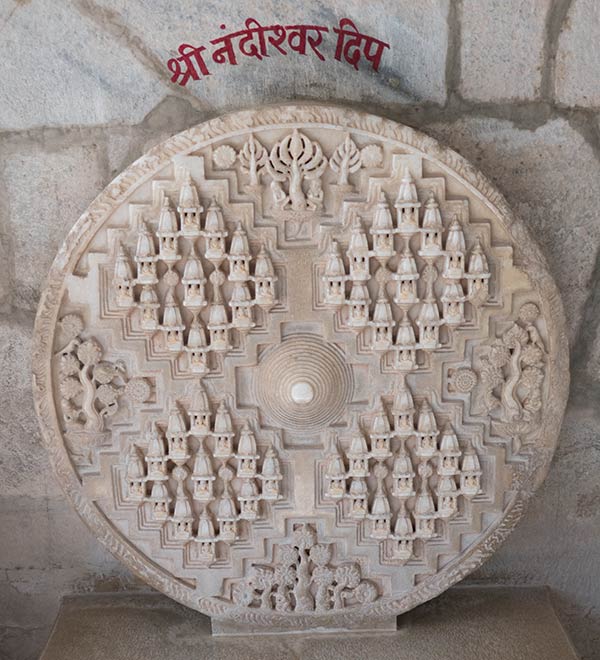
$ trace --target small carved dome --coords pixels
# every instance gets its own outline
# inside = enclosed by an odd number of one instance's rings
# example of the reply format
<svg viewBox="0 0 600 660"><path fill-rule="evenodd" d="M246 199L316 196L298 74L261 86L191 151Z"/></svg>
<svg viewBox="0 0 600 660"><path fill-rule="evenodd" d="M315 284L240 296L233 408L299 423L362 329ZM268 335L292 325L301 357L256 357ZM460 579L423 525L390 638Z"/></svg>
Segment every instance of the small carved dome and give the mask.
<svg viewBox="0 0 600 660"><path fill-rule="evenodd" d="M428 401L424 400L420 407L417 428L417 432L428 434L437 432L437 423L432 409Z"/></svg>
<svg viewBox="0 0 600 660"><path fill-rule="evenodd" d="M406 206L417 208L421 206L420 202L418 200L417 189L413 178L410 173L409 169L405 166L403 170L401 182L395 204L397 207Z"/></svg>
<svg viewBox="0 0 600 660"><path fill-rule="evenodd" d="M205 225L205 232L208 234L217 234L226 236L225 225L222 211L219 205L217 204L215 199L213 199L207 211Z"/></svg>
<svg viewBox="0 0 600 660"><path fill-rule="evenodd" d="M457 216L454 217L450 225L445 247L446 251L451 252L457 252L464 253L465 249L465 240L462 228Z"/></svg>
<svg viewBox="0 0 600 660"><path fill-rule="evenodd" d="M180 189L178 208L178 212L187 211L191 211L202 212L202 207L199 201L198 192L196 187L192 181L189 171L186 171L183 182Z"/></svg>
<svg viewBox="0 0 600 660"><path fill-rule="evenodd" d="M259 454L257 453L256 440L253 432L246 423L241 430L237 453L238 457L243 458L259 458Z"/></svg>
<svg viewBox="0 0 600 660"><path fill-rule="evenodd" d="M168 197L164 196L162 206L159 218L157 234L160 235L167 235L176 234L178 231L178 224L175 212L171 209Z"/></svg>
<svg viewBox="0 0 600 660"><path fill-rule="evenodd" d="M441 231L443 227L442 222L441 215L438 204L432 191L425 204L425 211L422 225L423 229L427 229L437 231Z"/></svg>
<svg viewBox="0 0 600 660"><path fill-rule="evenodd" d="M376 234L391 233L393 229L393 223L390 209L384 193L380 191L378 200L376 204L374 216L370 232L372 234Z"/></svg>
<svg viewBox="0 0 600 660"><path fill-rule="evenodd" d="M228 435L233 433L232 420L224 401L221 401L216 414L214 426L214 433L217 435Z"/></svg>
<svg viewBox="0 0 600 660"><path fill-rule="evenodd" d="M203 440L201 439L199 447L195 457L192 478L193 480L202 479L208 479L212 480L215 479L214 472L212 465L211 459L204 446Z"/></svg>

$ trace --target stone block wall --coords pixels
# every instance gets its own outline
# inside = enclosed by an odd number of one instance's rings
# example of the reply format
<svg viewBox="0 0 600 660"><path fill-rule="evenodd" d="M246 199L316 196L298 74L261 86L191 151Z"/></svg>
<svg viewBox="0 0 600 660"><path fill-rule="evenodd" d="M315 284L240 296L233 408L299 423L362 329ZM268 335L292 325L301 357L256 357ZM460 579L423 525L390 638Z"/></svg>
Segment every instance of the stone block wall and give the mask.
<svg viewBox="0 0 600 660"><path fill-rule="evenodd" d="M572 392L559 447L549 476L514 535L470 580L490 584L549 585L562 620L583 659L600 658L600 226L597 197L600 193L600 5L592 0L379 0L367 3L357 0L286 2L247 0L226 5L208 0L2 0L0 8L0 342L0 657L21 660L38 658L64 593L144 588L96 542L66 502L53 479L37 427L30 389L31 337L35 311L49 266L66 233L89 203L115 175L155 143L191 125L227 111L264 103L308 98L340 103L381 114L427 131L468 158L495 182L541 244L564 298L571 340ZM181 87L170 82L165 63L181 42L204 43L219 36L221 23L233 31L251 16L265 24L275 22L335 25L341 16L351 17L362 30L391 43L378 73L333 61L295 55L223 66L206 79Z"/></svg>

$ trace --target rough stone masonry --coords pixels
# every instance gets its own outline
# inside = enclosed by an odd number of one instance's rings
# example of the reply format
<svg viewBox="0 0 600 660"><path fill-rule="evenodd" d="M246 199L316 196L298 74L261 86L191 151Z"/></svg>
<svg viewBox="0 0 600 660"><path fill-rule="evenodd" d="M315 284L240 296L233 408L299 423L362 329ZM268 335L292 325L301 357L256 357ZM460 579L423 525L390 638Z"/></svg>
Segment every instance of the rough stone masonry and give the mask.
<svg viewBox="0 0 600 660"><path fill-rule="evenodd" d="M1 55L0 116L0 335L2 344L0 378L0 521L0 657L36 659L49 633L63 593L144 588L96 543L63 497L50 472L32 408L30 376L30 344L34 313L49 265L71 225L111 178L155 143L191 125L229 111L263 103L302 99L336 102L387 116L428 132L469 159L494 181L541 244L563 297L569 325L573 377L570 403L553 467L520 526L501 549L472 579L489 584L549 585L562 620L584 659L597 658L600 645L600 555L599 416L600 225L594 199L600 188L600 135L597 116L600 103L600 51L592 47L600 37L600 7L591 0L550 0L379 2L368 7L358 1L287 3L249 1L225 8L221 3L105 0L7 0L0 4ZM165 63L180 43L207 41L218 36L220 23L234 30L250 15L261 22L333 24L345 14L364 30L392 44L378 72L358 71L307 57L272 58L256 67L250 59L183 88L172 84Z"/></svg>

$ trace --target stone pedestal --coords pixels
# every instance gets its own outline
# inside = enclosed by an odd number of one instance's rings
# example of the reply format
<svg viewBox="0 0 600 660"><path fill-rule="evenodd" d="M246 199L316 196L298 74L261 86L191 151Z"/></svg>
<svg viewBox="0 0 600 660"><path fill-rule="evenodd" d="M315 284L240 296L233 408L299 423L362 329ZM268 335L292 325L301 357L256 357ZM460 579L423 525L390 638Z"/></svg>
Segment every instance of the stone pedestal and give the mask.
<svg viewBox="0 0 600 660"><path fill-rule="evenodd" d="M351 658L409 660L482 660L575 660L577 656L556 616L546 589L457 587L438 598L400 617L396 632L346 633L276 634L244 636L212 636L209 618L159 595L106 595L71 597L65 599L49 642L40 660L136 660L209 660L275 660L308 659L347 660Z"/></svg>

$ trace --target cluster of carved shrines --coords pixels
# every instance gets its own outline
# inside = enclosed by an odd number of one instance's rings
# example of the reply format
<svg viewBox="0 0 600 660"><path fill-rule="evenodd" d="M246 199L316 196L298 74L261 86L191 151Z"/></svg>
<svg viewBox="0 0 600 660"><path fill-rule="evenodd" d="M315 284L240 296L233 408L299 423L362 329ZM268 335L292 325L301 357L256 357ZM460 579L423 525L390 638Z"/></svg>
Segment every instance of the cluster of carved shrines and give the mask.
<svg viewBox="0 0 600 660"><path fill-rule="evenodd" d="M368 347L377 352L394 351L396 370L413 372L417 367L417 350L432 351L441 348L440 327L444 325L451 330L465 323L465 302L477 307L488 300L490 271L486 257L478 237L468 255L463 229L456 215L445 231L438 203L432 191L424 206L424 213L420 219L421 204L413 177L405 167L395 204L396 223L384 193L380 191L368 232L371 236L372 248L358 215L354 220L345 259L337 241L331 241L322 277L322 300L327 305L340 310L343 325L357 332L369 331ZM373 308L368 285L373 276L370 265L371 258L380 264L374 276L379 285ZM434 288L439 273L434 263L443 258L443 287L438 301ZM389 283L395 283L392 301L400 310L400 319L395 320L387 288ZM418 242L417 253L424 263L420 273L411 245L414 236ZM413 316L418 329L418 341L409 312L414 305L419 309ZM390 271L387 263L397 258L396 270ZM418 281L425 281L424 291L419 296ZM396 249L397 237L404 243L400 249ZM397 324L397 331L394 340L394 329Z"/></svg>
<svg viewBox="0 0 600 660"><path fill-rule="evenodd" d="M213 422L210 404L202 382L194 385L187 414L183 413L175 401L171 402L168 420L164 433L155 421L149 430L142 449L132 442L126 460L124 480L127 500L142 507L150 522L164 526L171 539L181 542L194 541L196 545L196 558L208 566L217 558L216 542L234 543L240 536L240 521L251 522L261 517L260 502L271 503L281 499L281 481L283 477L278 455L271 445L261 455L253 432L246 422L236 434L229 411L224 400L219 404ZM199 503L200 513L196 513L191 499ZM188 478L192 485L191 497L186 484ZM220 467L215 471L214 461L220 461ZM230 461L236 461L235 469L231 466ZM193 461L192 471L186 466Z"/></svg>
<svg viewBox="0 0 600 660"><path fill-rule="evenodd" d="M151 230L148 223L140 217L135 255L136 275L125 246L119 243L114 267L113 286L117 307L124 309L139 308L140 328L149 333L162 331L166 348L176 354L184 352L189 356L190 373L204 374L210 370L208 359L209 352L225 353L232 348L230 332L233 328L244 334L254 327L253 307L258 306L268 311L277 303L275 284L277 279L271 258L264 243L253 256L245 229L239 223L228 242L229 234L221 208L213 198L203 218L204 208L200 202L197 189L187 171L180 188L177 215L164 191L156 231ZM211 294L207 296L206 262L213 264L210 276ZM167 287L161 304L158 292L159 277ZM226 301L222 286L228 281L232 284L231 293ZM184 258L181 248L182 239L189 241L189 253ZM180 304L191 313L191 320L186 326ZM177 300L176 288L180 281L183 286L183 300ZM176 268L177 262L184 262L181 278ZM208 311L206 324L200 316L206 307ZM160 276L159 263L167 270ZM156 248L155 235L158 241L158 252ZM223 268L227 262L227 275Z"/></svg>
<svg viewBox="0 0 600 660"><path fill-rule="evenodd" d="M458 500L461 495L471 500L480 491L482 470L479 459L470 441L462 450L452 424L448 421L441 432L429 401L424 398L417 412L412 393L401 376L391 409L393 425L383 402L372 419L368 432L369 445L360 424L356 423L346 450L342 452L336 439L332 442L324 474L326 497L332 500L341 500L344 514L355 521L370 520L370 538L390 542L392 558L404 563L414 556L414 541L430 539L436 536L436 519L448 520L459 512ZM388 492L391 480L391 497L399 499L393 531L391 525L393 514ZM375 480L375 493L369 503L371 489L367 480L372 474ZM398 441L398 448L392 452L392 444ZM391 473L388 465L389 461L392 465Z"/></svg>

